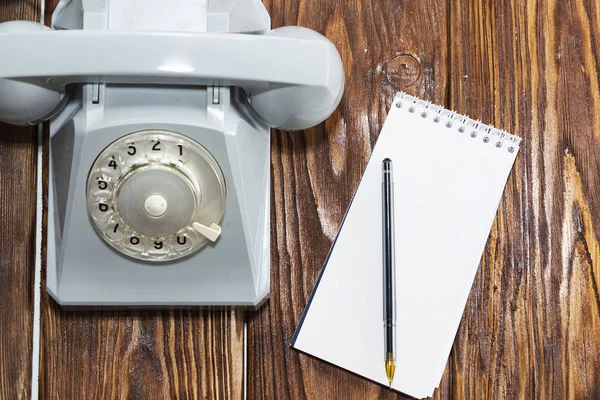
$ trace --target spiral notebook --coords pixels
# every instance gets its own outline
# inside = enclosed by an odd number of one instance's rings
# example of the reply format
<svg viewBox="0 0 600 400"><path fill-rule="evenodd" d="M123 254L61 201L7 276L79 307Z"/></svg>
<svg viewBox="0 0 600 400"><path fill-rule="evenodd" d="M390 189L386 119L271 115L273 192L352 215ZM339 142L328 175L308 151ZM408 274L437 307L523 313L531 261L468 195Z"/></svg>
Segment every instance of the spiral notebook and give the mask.
<svg viewBox="0 0 600 400"><path fill-rule="evenodd" d="M416 398L430 397L441 379L481 257L487 241L507 179L519 150L520 138L403 93L399 93L395 98L369 162L292 341L293 347L384 385L388 385L384 367L383 335L381 205L381 161L390 157L394 162L397 334L396 374L392 388Z"/></svg>

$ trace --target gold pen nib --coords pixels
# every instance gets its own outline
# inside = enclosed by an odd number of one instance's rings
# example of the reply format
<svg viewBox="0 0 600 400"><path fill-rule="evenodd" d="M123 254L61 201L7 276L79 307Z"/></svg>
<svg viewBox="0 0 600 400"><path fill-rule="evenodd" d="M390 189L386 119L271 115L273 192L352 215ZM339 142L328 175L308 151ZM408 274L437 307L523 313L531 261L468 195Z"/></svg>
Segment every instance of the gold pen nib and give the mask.
<svg viewBox="0 0 600 400"><path fill-rule="evenodd" d="M385 364L386 374L389 382L389 386L391 389L396 367L394 359L392 353L387 353L386 358Z"/></svg>

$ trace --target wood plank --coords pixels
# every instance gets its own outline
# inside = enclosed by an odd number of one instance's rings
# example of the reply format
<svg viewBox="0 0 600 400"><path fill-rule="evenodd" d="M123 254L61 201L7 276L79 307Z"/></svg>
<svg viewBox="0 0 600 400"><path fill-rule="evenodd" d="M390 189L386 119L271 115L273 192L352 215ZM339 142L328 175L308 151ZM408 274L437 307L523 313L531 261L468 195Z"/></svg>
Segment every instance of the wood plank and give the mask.
<svg viewBox="0 0 600 400"><path fill-rule="evenodd" d="M600 398L600 296L600 94L598 87L600 47L600 9L596 1L516 0L493 2L458 0L451 4L450 104L453 108L522 136L525 140L510 179L455 343L452 388L455 398L499 399L595 399Z"/></svg>
<svg viewBox="0 0 600 400"><path fill-rule="evenodd" d="M42 301L43 320L42 325L43 346L42 351L42 374L40 378L40 397L46 399L178 399L182 398L241 399L243 390L243 312L216 312L191 310L134 312L130 311L111 312L107 311L88 312L74 311L64 311L45 294Z"/></svg>
<svg viewBox="0 0 600 400"><path fill-rule="evenodd" d="M447 42L446 1L318 0L308 2L296 0L270 0L264 2L270 12L273 26L300 25L321 32L336 44L343 58L347 78L345 95L337 111L324 124L303 133L275 132L272 136L272 164L271 299L259 312L248 316L248 396L252 399L268 399L397 398L392 392L347 372L289 348L289 344L325 259L371 153L395 92L400 89L443 104L446 93ZM436 391L436 398L450 398L449 374L447 370L440 390Z"/></svg>
<svg viewBox="0 0 600 400"><path fill-rule="evenodd" d="M43 290L41 305L42 320L41 325L42 340L40 382L40 399L198 399L239 399L243 397L243 338L244 311L208 311L192 310L156 311L65 311ZM48 167L48 134L45 135L44 172L45 201L47 201ZM56 0L51 0L47 5L46 24L50 25L50 15L56 4ZM45 262L42 277L45 288Z"/></svg>
<svg viewBox="0 0 600 400"><path fill-rule="evenodd" d="M31 369L35 258L36 240L36 191L37 157L37 127L14 127L0 123L0 239L3 243L0 247L0 399L31 399ZM40 17L40 2L35 0L20 1L0 0L0 22L16 20L29 20L38 21ZM0 54L0 59L9 55Z"/></svg>

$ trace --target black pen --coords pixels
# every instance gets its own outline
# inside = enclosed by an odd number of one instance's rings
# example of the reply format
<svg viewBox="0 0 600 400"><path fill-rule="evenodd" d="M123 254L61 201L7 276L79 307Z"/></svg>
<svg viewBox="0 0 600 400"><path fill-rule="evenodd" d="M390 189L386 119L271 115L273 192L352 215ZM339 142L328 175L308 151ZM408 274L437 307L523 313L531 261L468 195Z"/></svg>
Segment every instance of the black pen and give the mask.
<svg viewBox="0 0 600 400"><path fill-rule="evenodd" d="M386 373L391 389L392 385L396 366L395 360L396 346L396 312L395 263L394 215L393 167L392 161L388 158L383 161L382 172L383 170L382 185L382 238L383 244L382 248L383 260L383 307L384 329L384 356Z"/></svg>

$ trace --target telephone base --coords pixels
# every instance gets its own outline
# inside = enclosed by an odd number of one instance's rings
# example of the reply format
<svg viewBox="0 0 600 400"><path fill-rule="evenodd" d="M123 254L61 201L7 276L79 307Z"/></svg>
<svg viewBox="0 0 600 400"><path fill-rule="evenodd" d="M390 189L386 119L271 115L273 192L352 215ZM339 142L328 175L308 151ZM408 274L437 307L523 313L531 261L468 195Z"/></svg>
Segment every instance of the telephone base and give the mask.
<svg viewBox="0 0 600 400"><path fill-rule="evenodd" d="M102 101L96 104L85 100L94 93L92 85L82 85L81 106L70 118L57 118L51 140L49 204L47 289L60 304L70 306L240 306L257 307L267 298L269 291L270 235L270 128L244 114L242 94L235 89L212 87L199 88L129 87L108 84L103 88ZM153 263L141 261L122 254L107 244L93 227L88 213L85 193L89 170L100 151L125 134L156 129L182 134L200 143L214 156L223 172L227 186L226 210L221 223L223 231L219 238L195 253L174 261ZM216 95L220 98L219 105L212 102ZM57 125L60 120L67 121L61 126Z"/></svg>

